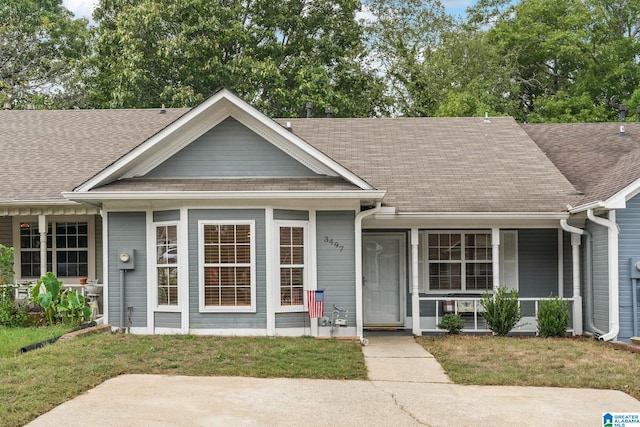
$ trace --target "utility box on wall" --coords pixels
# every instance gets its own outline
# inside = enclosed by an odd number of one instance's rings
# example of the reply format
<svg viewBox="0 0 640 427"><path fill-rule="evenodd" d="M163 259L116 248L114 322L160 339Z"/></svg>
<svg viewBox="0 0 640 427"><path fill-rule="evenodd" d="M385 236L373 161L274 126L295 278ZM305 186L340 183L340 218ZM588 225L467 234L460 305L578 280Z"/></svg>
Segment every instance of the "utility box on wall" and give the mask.
<svg viewBox="0 0 640 427"><path fill-rule="evenodd" d="M630 278L633 279L640 279L640 258L630 258L629 260L630 274Z"/></svg>
<svg viewBox="0 0 640 427"><path fill-rule="evenodd" d="M121 270L131 270L135 269L135 250L128 248L122 248L124 249L119 249L118 254L118 268Z"/></svg>

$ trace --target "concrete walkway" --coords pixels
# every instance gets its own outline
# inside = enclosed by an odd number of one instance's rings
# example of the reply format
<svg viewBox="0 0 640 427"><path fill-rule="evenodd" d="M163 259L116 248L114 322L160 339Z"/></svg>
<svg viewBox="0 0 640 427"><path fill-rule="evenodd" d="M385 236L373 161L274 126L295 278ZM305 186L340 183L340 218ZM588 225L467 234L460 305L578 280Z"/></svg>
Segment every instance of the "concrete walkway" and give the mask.
<svg viewBox="0 0 640 427"><path fill-rule="evenodd" d="M388 336L386 337L368 337L369 345L363 348L369 379L373 381L386 381L416 383L452 383L436 359L421 346L417 344L413 337L403 336Z"/></svg>
<svg viewBox="0 0 640 427"><path fill-rule="evenodd" d="M144 375L124 375L107 381L84 394L55 408L32 422L30 426L177 426L343 426L357 425L376 426L529 426L602 425L602 413L607 412L640 413L640 402L619 391L524 387L465 386L452 384L436 360L410 337L369 337L369 346L363 348L371 381L348 381L293 379L265 379L230 377L191 377Z"/></svg>

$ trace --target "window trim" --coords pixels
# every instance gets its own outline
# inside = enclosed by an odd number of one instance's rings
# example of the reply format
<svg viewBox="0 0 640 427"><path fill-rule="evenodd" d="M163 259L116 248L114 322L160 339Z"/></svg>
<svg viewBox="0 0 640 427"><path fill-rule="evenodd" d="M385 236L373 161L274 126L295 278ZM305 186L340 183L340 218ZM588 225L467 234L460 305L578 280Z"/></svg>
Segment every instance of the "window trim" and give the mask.
<svg viewBox="0 0 640 427"><path fill-rule="evenodd" d="M296 312L306 312L307 299L306 295L306 291L311 289L310 284L310 258L309 235L309 221L299 220L274 220L275 225L277 240L274 245L275 257L276 284L275 287L275 310L277 313ZM304 251L303 258L304 262L303 267L303 295L302 304L298 305L291 305L285 306L281 305L281 299L280 294L281 290L280 275L280 270L282 266L280 262L280 227L298 227L303 228L303 239Z"/></svg>
<svg viewBox="0 0 640 427"><path fill-rule="evenodd" d="M519 244L518 240L519 236L517 229L509 229L507 230L500 230L500 248L499 253L500 261L500 286L506 286L510 289L519 290ZM514 253L507 253L504 242L507 235L511 235L515 240L514 248ZM505 283L506 279L506 275L507 263L512 263L514 267L514 283ZM506 259L511 258L513 259Z"/></svg>
<svg viewBox="0 0 640 427"><path fill-rule="evenodd" d="M46 217L47 226L62 222L87 222L88 243L87 250L87 277L90 279L98 279L96 267L96 234L95 215L51 215ZM16 249L14 255L14 271L16 272L14 280L24 280L37 281L41 276L22 276L21 271L22 251L20 235L20 224L26 222L39 222L39 216L35 215L30 215L26 216L12 216L12 236L13 242L17 242L14 246ZM60 279L70 284L80 279L78 278L86 276L64 276ZM47 240L53 243L52 236L48 236ZM52 254L52 261L55 261L55 250Z"/></svg>
<svg viewBox="0 0 640 427"><path fill-rule="evenodd" d="M152 223L153 251L151 280L153 284L152 290L153 312L181 312L183 304L181 289L182 269L180 268L182 256L183 257L187 255L180 255L180 251L181 247L179 233L180 221L160 221ZM177 270L177 281L178 303L174 305L160 305L158 302L158 268L168 266L165 264L157 264L157 227L176 226L177 238L176 244L179 256L175 267Z"/></svg>
<svg viewBox="0 0 640 427"><path fill-rule="evenodd" d="M429 269L430 261L428 257L428 252L429 248L428 239L428 234L461 234L461 241L464 242L464 235L471 234L487 234L492 244L492 234L491 230L482 229L480 230L459 230L440 229L436 230L420 230L421 256L422 256L420 272L422 275L420 278L421 288L421 292L436 295L444 295L453 293L468 294L475 294L487 292L493 293L493 285L488 289L466 289L466 262L475 263L484 263L493 266L492 260L473 260L467 261L464 257L464 251L461 246L461 261L443 261L446 263L461 264L461 289L430 289L430 284ZM488 250L492 251L492 245L490 245ZM492 271L492 278L494 273Z"/></svg>
<svg viewBox="0 0 640 427"><path fill-rule="evenodd" d="M198 220L198 287L199 312L204 313L256 313L256 247L255 220ZM204 252L204 229L206 225L249 225L250 229L250 306L236 306L214 307L205 305L204 294L204 283L205 279L204 271L205 265Z"/></svg>

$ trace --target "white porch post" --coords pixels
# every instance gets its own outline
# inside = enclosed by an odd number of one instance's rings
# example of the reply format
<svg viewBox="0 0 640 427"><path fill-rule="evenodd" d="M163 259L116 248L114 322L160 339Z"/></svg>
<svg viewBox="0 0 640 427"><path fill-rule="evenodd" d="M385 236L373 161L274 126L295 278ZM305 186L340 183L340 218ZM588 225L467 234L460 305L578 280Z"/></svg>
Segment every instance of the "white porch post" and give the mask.
<svg viewBox="0 0 640 427"><path fill-rule="evenodd" d="M500 228L492 228L492 234L491 232L492 242L492 261L493 287L495 291L500 285L500 262L499 264L500 256L499 250L500 242Z"/></svg>
<svg viewBox="0 0 640 427"><path fill-rule="evenodd" d="M47 275L47 219L46 215L39 215L38 220L39 231L40 237L40 255L41 263L40 273L41 277Z"/></svg>
<svg viewBox="0 0 640 427"><path fill-rule="evenodd" d="M412 290L411 294L412 298L412 330L414 336L421 336L420 321L420 312L419 289L419 264L418 260L419 240L419 232L417 228L411 228L411 271L412 275L411 278Z"/></svg>
<svg viewBox="0 0 640 427"><path fill-rule="evenodd" d="M573 306L573 325L574 335L582 335L583 331L582 326L582 300L580 292L580 256L581 234L571 234L572 254L572 266L573 272L572 276L573 284L573 297L574 301Z"/></svg>

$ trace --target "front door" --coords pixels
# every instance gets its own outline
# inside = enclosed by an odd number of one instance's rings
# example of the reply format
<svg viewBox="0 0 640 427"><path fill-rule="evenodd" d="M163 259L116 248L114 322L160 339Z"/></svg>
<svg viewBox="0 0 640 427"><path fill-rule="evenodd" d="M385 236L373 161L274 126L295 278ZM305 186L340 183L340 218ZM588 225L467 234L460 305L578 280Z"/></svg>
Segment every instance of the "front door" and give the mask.
<svg viewBox="0 0 640 427"><path fill-rule="evenodd" d="M363 313L365 326L404 326L405 280L405 234L399 233L365 233L363 237Z"/></svg>

